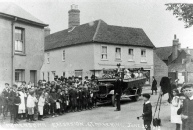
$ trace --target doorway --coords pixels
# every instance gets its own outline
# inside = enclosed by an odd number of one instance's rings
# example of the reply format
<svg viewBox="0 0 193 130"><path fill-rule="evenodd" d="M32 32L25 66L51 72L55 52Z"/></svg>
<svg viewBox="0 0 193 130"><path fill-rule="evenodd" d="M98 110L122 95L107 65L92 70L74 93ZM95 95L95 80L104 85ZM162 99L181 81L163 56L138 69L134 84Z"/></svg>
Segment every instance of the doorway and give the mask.
<svg viewBox="0 0 193 130"><path fill-rule="evenodd" d="M37 71L35 70L30 70L30 82L36 86L37 84Z"/></svg>

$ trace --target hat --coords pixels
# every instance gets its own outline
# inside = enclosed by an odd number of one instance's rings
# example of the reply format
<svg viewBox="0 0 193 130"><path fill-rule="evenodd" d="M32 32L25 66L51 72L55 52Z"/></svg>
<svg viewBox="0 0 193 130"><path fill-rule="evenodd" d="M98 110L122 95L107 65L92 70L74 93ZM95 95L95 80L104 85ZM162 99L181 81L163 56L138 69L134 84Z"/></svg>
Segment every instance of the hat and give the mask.
<svg viewBox="0 0 193 130"><path fill-rule="evenodd" d="M145 93L141 96L148 98L146 99L150 99L150 94L146 93Z"/></svg>

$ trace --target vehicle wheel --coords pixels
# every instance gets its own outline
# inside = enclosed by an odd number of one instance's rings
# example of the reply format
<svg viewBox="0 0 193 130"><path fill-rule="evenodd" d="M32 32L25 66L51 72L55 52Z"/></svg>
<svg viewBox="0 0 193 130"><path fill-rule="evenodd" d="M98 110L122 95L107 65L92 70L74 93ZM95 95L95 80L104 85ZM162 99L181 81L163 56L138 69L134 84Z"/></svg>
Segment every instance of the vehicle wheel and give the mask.
<svg viewBox="0 0 193 130"><path fill-rule="evenodd" d="M138 101L139 99L139 95L135 95L137 96L133 96L131 99L134 101Z"/></svg>
<svg viewBox="0 0 193 130"><path fill-rule="evenodd" d="M115 95L112 95L111 98L111 102L114 108L115 106L116 108L116 104Z"/></svg>

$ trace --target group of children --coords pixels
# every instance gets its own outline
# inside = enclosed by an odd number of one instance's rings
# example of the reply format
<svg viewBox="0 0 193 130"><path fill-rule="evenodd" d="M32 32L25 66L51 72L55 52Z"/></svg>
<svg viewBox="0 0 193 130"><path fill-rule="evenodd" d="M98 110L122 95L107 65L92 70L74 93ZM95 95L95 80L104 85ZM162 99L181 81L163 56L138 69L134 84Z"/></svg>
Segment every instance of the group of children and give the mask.
<svg viewBox="0 0 193 130"><path fill-rule="evenodd" d="M172 90L173 94L173 96L171 104L171 123L175 123L176 125L176 130L180 130L182 124L182 130L192 130L193 126L193 110L192 112L193 106L193 84L186 84L181 88L180 92L178 89L174 89Z"/></svg>
<svg viewBox="0 0 193 130"><path fill-rule="evenodd" d="M172 91L171 111L171 120L170 118L171 123L175 123L176 125L176 130L192 130L193 128L193 110L192 112L193 106L193 84L184 84L180 90L176 88L175 87ZM143 112L142 116L144 121L144 126L146 130L151 130L151 123L153 119L152 116L152 108L151 104L149 100L150 98L150 94L143 94L144 103L143 108Z"/></svg>
<svg viewBox="0 0 193 130"><path fill-rule="evenodd" d="M52 116L53 117L64 114L64 113L73 112L91 109L97 107L96 102L96 96L97 86L95 80L88 80L88 77L85 77L85 79L82 83L82 80L69 77L67 80L62 80L56 76L55 81L50 82L39 81L37 87L31 86L27 86L25 81L21 86L17 88L17 84L10 87L8 83L5 84L5 88L1 94L0 99L0 113L5 117L7 117L7 113L10 112L11 122L18 123L18 119L26 119L27 122L32 122L38 120L42 121L44 117L45 118Z"/></svg>

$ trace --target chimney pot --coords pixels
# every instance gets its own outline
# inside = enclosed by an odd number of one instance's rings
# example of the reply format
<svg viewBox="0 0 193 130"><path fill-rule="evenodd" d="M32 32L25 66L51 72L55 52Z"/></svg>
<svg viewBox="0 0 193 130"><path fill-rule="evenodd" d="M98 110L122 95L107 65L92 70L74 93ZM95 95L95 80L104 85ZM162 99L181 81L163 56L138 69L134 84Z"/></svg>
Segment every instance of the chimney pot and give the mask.
<svg viewBox="0 0 193 130"><path fill-rule="evenodd" d="M176 33L174 36L174 39L176 39Z"/></svg>

